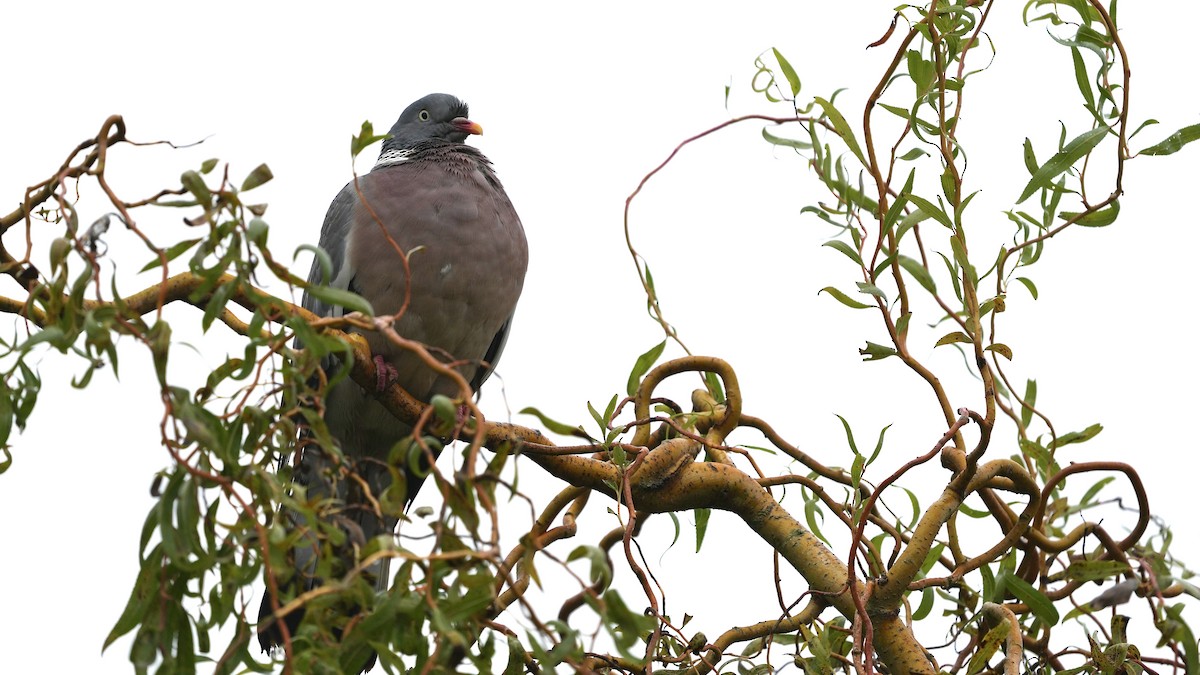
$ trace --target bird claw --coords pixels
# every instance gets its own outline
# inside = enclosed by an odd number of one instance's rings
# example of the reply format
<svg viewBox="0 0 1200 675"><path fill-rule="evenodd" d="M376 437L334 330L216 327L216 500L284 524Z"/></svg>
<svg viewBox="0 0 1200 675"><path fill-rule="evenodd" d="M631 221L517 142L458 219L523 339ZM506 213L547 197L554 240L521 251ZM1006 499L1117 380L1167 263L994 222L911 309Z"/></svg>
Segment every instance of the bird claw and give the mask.
<svg viewBox="0 0 1200 675"><path fill-rule="evenodd" d="M385 358L380 355L376 355L373 359L376 367L377 385L377 391L382 392L389 388L398 378L398 373L394 366L387 362Z"/></svg>

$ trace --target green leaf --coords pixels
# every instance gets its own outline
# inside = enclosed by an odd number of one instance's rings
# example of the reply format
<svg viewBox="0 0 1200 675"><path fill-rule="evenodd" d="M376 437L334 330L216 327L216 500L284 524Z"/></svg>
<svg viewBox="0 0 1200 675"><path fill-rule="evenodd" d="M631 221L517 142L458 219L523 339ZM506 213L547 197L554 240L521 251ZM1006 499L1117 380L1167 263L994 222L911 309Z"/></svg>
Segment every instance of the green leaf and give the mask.
<svg viewBox="0 0 1200 675"><path fill-rule="evenodd" d="M897 258L899 263L925 290L932 294L936 294L936 287L935 282L929 270L918 261L907 256L901 255Z"/></svg>
<svg viewBox="0 0 1200 675"><path fill-rule="evenodd" d="M329 305L342 307L349 311L357 311L369 316L374 316L373 309L368 301L353 292L328 286L310 285L304 289L311 296Z"/></svg>
<svg viewBox="0 0 1200 675"><path fill-rule="evenodd" d="M862 282L856 282L856 286L858 287L859 291L865 294L877 297L887 303L887 297L884 291L873 284Z"/></svg>
<svg viewBox="0 0 1200 675"><path fill-rule="evenodd" d="M868 341L866 343L867 346L858 350L864 361L870 361L881 360L888 357L898 355L898 350L882 345Z"/></svg>
<svg viewBox="0 0 1200 675"><path fill-rule="evenodd" d="M1051 448L1056 449L1069 444L1086 442L1100 433L1103 429L1102 425L1097 423L1089 426L1081 432L1071 432L1058 437L1054 443L1052 443Z"/></svg>
<svg viewBox="0 0 1200 675"><path fill-rule="evenodd" d="M916 95L919 97L928 92L935 78L935 67L933 63L924 59L921 53L916 50L909 50L906 54L906 58L909 74L916 87Z"/></svg>
<svg viewBox="0 0 1200 675"><path fill-rule="evenodd" d="M351 149L352 157L356 157L365 149L374 143L391 137L391 134L375 135L373 131L373 125L368 121L363 121L359 136L352 136Z"/></svg>
<svg viewBox="0 0 1200 675"><path fill-rule="evenodd" d="M627 395L632 397L636 394L642 378L653 366L657 361L665 349L666 343L666 339L639 356L631 372L627 381Z"/></svg>
<svg viewBox="0 0 1200 675"><path fill-rule="evenodd" d="M14 416L14 409L10 390L6 387L0 385L0 447L6 446L13 426Z"/></svg>
<svg viewBox="0 0 1200 675"><path fill-rule="evenodd" d="M998 578L998 582L1018 599L1029 607L1032 613L1049 627L1055 627L1059 621L1059 613L1047 596L1019 577L1007 572L1001 572Z"/></svg>
<svg viewBox="0 0 1200 675"><path fill-rule="evenodd" d="M273 178L273 174L267 165L264 163L256 167L244 180L241 187L241 191L248 191L268 182Z"/></svg>
<svg viewBox="0 0 1200 675"><path fill-rule="evenodd" d="M208 204L212 198L211 192L204 182L199 173L189 170L183 173L180 178L182 186L186 189L203 205Z"/></svg>
<svg viewBox="0 0 1200 675"><path fill-rule="evenodd" d="M164 257L168 262L175 259L198 243L204 239L201 238L195 238L178 242L164 251ZM155 257L142 268L139 272L145 272L160 267L163 262L162 258Z"/></svg>
<svg viewBox="0 0 1200 675"><path fill-rule="evenodd" d="M1008 360L1011 361L1013 357L1011 349L1006 345L1002 343L994 343L984 348L985 351L992 351L1002 356Z"/></svg>
<svg viewBox="0 0 1200 675"><path fill-rule="evenodd" d="M822 245L833 248L841 252L861 267L863 263L857 251L847 243L841 240L834 239L826 242Z"/></svg>
<svg viewBox="0 0 1200 675"><path fill-rule="evenodd" d="M860 302L851 298L839 290L833 287L825 287L818 292L819 295L822 291L828 293L843 304L849 307L857 309L866 309L872 307L872 305Z"/></svg>
<svg viewBox="0 0 1200 675"><path fill-rule="evenodd" d="M1159 143L1144 149L1137 154L1161 156L1172 154L1180 150L1184 145L1200 139L1200 124L1196 124L1181 129Z"/></svg>
<svg viewBox="0 0 1200 675"><path fill-rule="evenodd" d="M1087 227L1103 227L1112 224L1116 220L1120 210L1119 200L1114 199L1108 207L1095 211L1087 212L1075 221L1076 225ZM1077 212L1064 212L1059 212L1059 217L1068 220L1081 215Z"/></svg>
<svg viewBox="0 0 1200 675"><path fill-rule="evenodd" d="M102 652L116 640L140 624L147 613L151 610L158 595L162 558L161 545L156 547L143 563L128 601L122 613L106 638L102 646Z"/></svg>
<svg viewBox="0 0 1200 675"><path fill-rule="evenodd" d="M959 330L948 334L939 339L935 345L937 347L955 343L959 343L972 344L972 339L967 335Z"/></svg>
<svg viewBox="0 0 1200 675"><path fill-rule="evenodd" d="M952 204L956 203L957 188L954 173L951 169L951 165L947 165L940 178L941 185L943 190L943 194L946 198L948 202Z"/></svg>
<svg viewBox="0 0 1200 675"><path fill-rule="evenodd" d="M699 508L694 510L696 525L696 552L700 552L707 529L712 510L709 508Z"/></svg>
<svg viewBox="0 0 1200 675"><path fill-rule="evenodd" d="M608 586L612 578L612 570L608 563L607 556L604 550L594 545L583 545L575 548L567 557L567 563L581 559L586 559L590 564L589 579L592 583L601 582L603 589Z"/></svg>
<svg viewBox="0 0 1200 675"><path fill-rule="evenodd" d="M805 519L810 531L822 541L828 545L832 545L822 532L820 525L824 518L824 512L821 508L821 503L818 497L814 494L810 493L807 489L803 489L802 493L804 497L805 505Z"/></svg>
<svg viewBox="0 0 1200 675"><path fill-rule="evenodd" d="M764 127L762 130L762 135L765 140L774 145L794 148L800 150L809 150L813 147L809 142L777 136L771 133Z"/></svg>
<svg viewBox="0 0 1200 675"><path fill-rule="evenodd" d="M782 54L776 48L772 48L773 53L779 64L781 70L790 87L792 97L795 98L801 90L801 83L795 70Z"/></svg>
<svg viewBox="0 0 1200 675"><path fill-rule="evenodd" d="M321 285L327 285L332 280L332 260L328 253L321 248L310 244L305 244L298 247L293 256L293 262L298 257L301 252L308 251L314 253L314 258L322 272L321 277Z"/></svg>
<svg viewBox="0 0 1200 675"><path fill-rule="evenodd" d="M850 150L864 166L868 165L865 157L849 125L845 119L832 103L820 97L815 97L814 102L820 105L836 131L846 144Z"/></svg>
<svg viewBox="0 0 1200 675"><path fill-rule="evenodd" d="M924 213L929 217L933 218L949 229L953 229L953 224L948 215L942 209L931 202L919 196L911 194L907 196L908 200L918 207Z"/></svg>
<svg viewBox="0 0 1200 675"><path fill-rule="evenodd" d="M547 416L535 407L526 407L519 411L519 414L525 414L532 415L538 418L545 427L552 432L560 435L577 437L592 440L591 438L581 426L571 426L567 424L559 422Z"/></svg>
<svg viewBox="0 0 1200 675"><path fill-rule="evenodd" d="M1129 565L1123 562L1110 560L1104 561L1079 559L1070 563L1065 571L1065 576L1069 579L1083 582L1092 581L1098 581L1122 576L1130 570Z"/></svg>
<svg viewBox="0 0 1200 675"><path fill-rule="evenodd" d="M843 425L848 444L854 455L860 455L860 453L857 449L852 430L847 420L840 415L836 415Z"/></svg>
<svg viewBox="0 0 1200 675"><path fill-rule="evenodd" d="M912 621L919 621L925 618L931 611L934 605L935 595L932 588L924 588L921 592L921 602L913 614Z"/></svg>
<svg viewBox="0 0 1200 675"><path fill-rule="evenodd" d="M1031 176L1036 173L1038 166L1035 153L1030 139L1026 136L1023 146L1023 158L1025 165Z"/></svg>
<svg viewBox="0 0 1200 675"><path fill-rule="evenodd" d="M1017 277L1016 280L1024 285L1030 293L1034 300L1038 300L1038 292L1035 284L1030 279L1022 277Z"/></svg>
<svg viewBox="0 0 1200 675"><path fill-rule="evenodd" d="M266 246L266 241L269 231L269 227L266 221L254 216L247 225L246 239L251 242L262 248Z"/></svg>
<svg viewBox="0 0 1200 675"><path fill-rule="evenodd" d="M1037 389L1037 382L1033 379L1028 379L1023 400L1024 405L1022 406L1021 415L1022 428L1027 430L1032 421L1033 411L1032 409L1036 407Z"/></svg>
<svg viewBox="0 0 1200 675"><path fill-rule="evenodd" d="M1023 202L1035 192L1040 189L1049 189L1054 179L1072 167L1074 163L1089 153L1109 132L1109 127L1099 127L1088 131L1075 138L1068 143L1035 172L1017 200L1018 204Z"/></svg>
<svg viewBox="0 0 1200 675"><path fill-rule="evenodd" d="M887 431L891 425L890 423L881 429L876 445L870 457L868 458L866 463L869 465L876 460L882 449L884 442L884 438Z"/></svg>
<svg viewBox="0 0 1200 675"><path fill-rule="evenodd" d="M1088 109L1094 111L1096 106L1094 95L1088 75L1087 69L1082 57L1080 50L1076 47L1072 47L1071 52L1077 86L1083 96Z"/></svg>

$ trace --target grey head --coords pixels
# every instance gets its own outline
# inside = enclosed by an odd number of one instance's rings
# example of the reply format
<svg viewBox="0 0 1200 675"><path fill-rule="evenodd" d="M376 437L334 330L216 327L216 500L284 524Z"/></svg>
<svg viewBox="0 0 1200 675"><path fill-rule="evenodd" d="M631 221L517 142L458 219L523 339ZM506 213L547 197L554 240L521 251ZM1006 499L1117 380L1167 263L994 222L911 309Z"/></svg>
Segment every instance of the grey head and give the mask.
<svg viewBox="0 0 1200 675"><path fill-rule="evenodd" d="M383 153L412 150L418 145L435 139L455 143L462 143L471 134L482 134L482 127L468 119L468 105L456 97L448 94L434 93L417 100L407 107L390 130L391 138L385 141L382 148Z"/></svg>

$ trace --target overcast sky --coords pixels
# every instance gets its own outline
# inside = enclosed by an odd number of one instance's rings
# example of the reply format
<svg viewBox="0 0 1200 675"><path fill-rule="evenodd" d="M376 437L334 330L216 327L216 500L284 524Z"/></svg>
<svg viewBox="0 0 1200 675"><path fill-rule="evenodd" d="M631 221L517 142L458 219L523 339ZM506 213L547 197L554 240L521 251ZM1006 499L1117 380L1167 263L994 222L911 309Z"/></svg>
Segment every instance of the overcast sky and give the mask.
<svg viewBox="0 0 1200 675"><path fill-rule="evenodd" d="M235 177L266 161L276 176L257 197L268 202L273 248L285 258L302 243L315 243L328 202L350 176L349 139L365 118L385 130L409 102L433 90L461 95L486 133L470 141L491 157L526 227L532 260L516 324L500 369L510 410L534 405L564 421L587 422L586 400L601 404L623 387L633 359L662 338L649 318L621 233L624 197L683 139L737 114L782 113L749 90L755 56L777 46L798 69L805 99L847 87L838 100L852 124L895 48L864 49L886 31L894 1L784 3L599 3L344 3L317 13L281 3L5 3L0 18L8 28L0 49L5 124L0 129L0 191L7 211L112 113L124 114L131 139L205 143L184 151L119 149L110 161L110 177L125 197L146 196L210 156L229 161ZM834 233L799 209L825 196L795 156L762 143L759 124L747 123L688 147L633 205L634 239L653 268L665 310L694 352L724 356L739 371L749 411L766 418L799 446L833 464L850 464L837 412L868 439L890 422L889 443L870 477L878 480L932 445L944 430L924 386L895 360L863 364L856 351L866 340L885 341L874 312L853 313L817 291L826 285L853 286L842 256L819 245ZM1020 290L1010 295L1004 341L1014 350L1013 379L1038 378L1041 404L1062 432L1102 422L1105 432L1058 455L1061 462L1116 458L1135 464L1150 489L1153 509L1177 528L1176 554L1195 562L1200 553L1193 494L1197 444L1189 423L1198 405L1192 265L1200 222L1193 203L1200 145L1170 157L1138 159L1127 166L1122 218L1111 228L1071 231L1053 241L1032 274L1042 295L1036 303ZM107 376L82 393L64 385L80 368L53 352L40 359L47 383L27 433L12 440L13 466L0 480L0 673L25 672L70 653L78 672L129 673L126 641L99 657L101 642L122 608L136 571L137 537L148 508L150 479L169 461L156 440L160 407L144 354L127 352L118 390ZM1021 28L1018 3L998 3L988 26L999 53L991 70L972 80L961 129L970 153L969 188L981 190L970 226L997 236L1026 176L1019 146L1030 135L1045 159L1064 119L1083 129L1067 52L1053 45L1040 26ZM1194 86L1196 4L1125 2L1119 12L1134 74L1132 119L1163 122L1134 141L1139 148L1200 119L1200 99ZM949 355L918 353L942 369L955 404L981 407L976 386ZM154 233L178 226L178 212L144 212L141 226ZM734 548L706 551L703 565L741 564ZM114 257L137 243L116 227L107 240ZM485 395L485 413L503 419L505 395ZM223 349L229 336L216 329L198 348ZM79 205L85 222L109 210L96 201ZM739 534L731 519L716 519L722 533ZM138 251L124 267L140 268L146 255ZM524 480L551 480L531 466ZM734 619L761 620L764 612L750 610ZM770 575L766 555L754 575ZM1015 451L997 443L995 457Z"/></svg>

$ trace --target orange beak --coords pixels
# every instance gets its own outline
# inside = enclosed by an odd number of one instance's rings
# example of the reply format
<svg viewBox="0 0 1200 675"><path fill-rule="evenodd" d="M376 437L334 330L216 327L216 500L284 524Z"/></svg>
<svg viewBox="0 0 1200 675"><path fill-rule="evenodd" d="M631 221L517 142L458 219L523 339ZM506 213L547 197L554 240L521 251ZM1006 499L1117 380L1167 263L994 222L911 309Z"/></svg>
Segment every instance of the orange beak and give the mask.
<svg viewBox="0 0 1200 675"><path fill-rule="evenodd" d="M459 117L452 120L451 124L458 129L469 134L476 135L482 135L483 129L480 125L466 118Z"/></svg>

